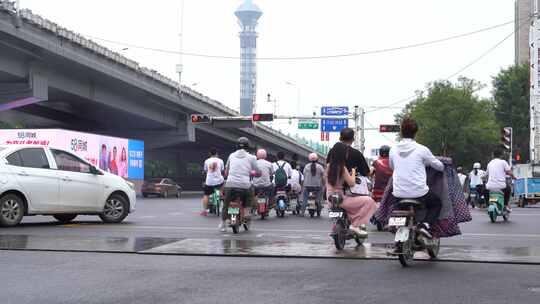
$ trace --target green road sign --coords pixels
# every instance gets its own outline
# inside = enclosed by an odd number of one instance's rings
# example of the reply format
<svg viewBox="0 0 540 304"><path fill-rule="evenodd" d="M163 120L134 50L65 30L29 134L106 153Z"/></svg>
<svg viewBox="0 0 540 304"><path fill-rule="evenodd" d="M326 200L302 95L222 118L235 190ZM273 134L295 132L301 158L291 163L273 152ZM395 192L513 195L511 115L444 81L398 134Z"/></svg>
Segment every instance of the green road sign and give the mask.
<svg viewBox="0 0 540 304"><path fill-rule="evenodd" d="M319 122L316 120L300 120L298 124L298 129L318 129L319 127Z"/></svg>

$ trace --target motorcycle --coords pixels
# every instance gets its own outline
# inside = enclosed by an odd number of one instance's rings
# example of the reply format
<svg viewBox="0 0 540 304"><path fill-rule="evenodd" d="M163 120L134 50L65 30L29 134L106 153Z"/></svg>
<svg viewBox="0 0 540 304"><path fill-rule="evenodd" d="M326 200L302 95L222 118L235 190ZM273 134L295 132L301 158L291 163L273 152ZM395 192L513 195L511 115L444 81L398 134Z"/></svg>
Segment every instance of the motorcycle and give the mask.
<svg viewBox="0 0 540 304"><path fill-rule="evenodd" d="M362 244L367 237L367 235L363 236L357 234L349 229L351 222L345 209L341 208L341 205L343 201L343 196L340 194L331 194L328 198L330 205L329 218L333 221L333 225L332 230L330 236L333 238L335 246L337 250L343 250L346 244L346 240L354 239L358 246Z"/></svg>
<svg viewBox="0 0 540 304"><path fill-rule="evenodd" d="M210 195L209 200L209 204L208 208L210 214L214 214L218 216L220 215L220 213L221 207L220 207L222 199L220 190L218 189L214 189L213 193Z"/></svg>
<svg viewBox="0 0 540 304"><path fill-rule="evenodd" d="M318 195L319 191L322 191L318 188L308 187L303 191L308 191L307 209L309 213L311 218L313 218L317 213L317 217L320 217L322 208L320 201L318 199Z"/></svg>
<svg viewBox="0 0 540 304"><path fill-rule="evenodd" d="M241 225L247 231L249 230L251 221L250 217L246 217L247 209L243 207L242 197L244 196L245 189L232 189L231 195L232 199L227 210L229 219L229 225L232 229L234 234L238 234Z"/></svg>
<svg viewBox="0 0 540 304"><path fill-rule="evenodd" d="M415 252L426 250L428 254L432 259L436 258L439 252L440 244L440 239L437 237L429 238L418 231L417 214L418 216L417 210L422 208L423 206L422 202L412 199L403 199L398 203L402 210L394 210L389 219L388 228L392 230L396 230L394 242L394 250L388 253L389 255L398 257L399 261L403 267L410 266L413 260Z"/></svg>
<svg viewBox="0 0 540 304"><path fill-rule="evenodd" d="M257 213L260 217L262 221L263 220L268 216L269 212L269 199L264 189L259 189L256 196L257 200Z"/></svg>
<svg viewBox="0 0 540 304"><path fill-rule="evenodd" d="M277 217L282 217L282 219L285 215L285 212L288 208L288 197L286 191L282 190L277 190L276 195L276 213Z"/></svg>
<svg viewBox="0 0 540 304"><path fill-rule="evenodd" d="M510 216L510 212L504 207L504 193L501 191L490 191L489 205L487 211L487 212L492 223L496 222L497 217L502 216L504 221L508 221Z"/></svg>

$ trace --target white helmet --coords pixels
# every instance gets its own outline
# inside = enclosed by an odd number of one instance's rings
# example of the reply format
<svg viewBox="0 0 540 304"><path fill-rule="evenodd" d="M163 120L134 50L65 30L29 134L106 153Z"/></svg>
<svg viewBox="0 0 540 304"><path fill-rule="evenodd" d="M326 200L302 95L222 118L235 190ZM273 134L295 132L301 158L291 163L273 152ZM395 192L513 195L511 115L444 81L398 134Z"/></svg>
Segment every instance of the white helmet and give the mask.
<svg viewBox="0 0 540 304"><path fill-rule="evenodd" d="M474 162L473 169L481 169L481 164L477 162L475 164Z"/></svg>

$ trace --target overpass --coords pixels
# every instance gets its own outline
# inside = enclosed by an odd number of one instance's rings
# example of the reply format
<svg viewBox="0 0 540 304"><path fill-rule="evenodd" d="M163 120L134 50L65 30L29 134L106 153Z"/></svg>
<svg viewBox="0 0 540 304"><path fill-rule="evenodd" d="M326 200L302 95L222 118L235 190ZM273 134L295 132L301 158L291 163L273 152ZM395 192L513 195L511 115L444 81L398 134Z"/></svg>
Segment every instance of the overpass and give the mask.
<svg viewBox="0 0 540 304"><path fill-rule="evenodd" d="M206 113L216 116L239 116L237 112L185 86L179 87L178 83L88 39L27 10L21 10L18 15L13 6L6 1L0 1L0 121L21 124L28 128L60 128L144 140L147 163L154 161L169 171L164 174L171 175L188 187L199 187L201 180L200 165L210 147L217 147L225 158L232 150L236 139L240 136L247 136L257 147L264 147L272 154L282 150L290 156L297 153L301 161L305 161L305 157L312 149L304 145L298 144L295 140L261 124L256 124L254 128L232 129L213 128L209 125L193 126L188 115L194 113Z"/></svg>

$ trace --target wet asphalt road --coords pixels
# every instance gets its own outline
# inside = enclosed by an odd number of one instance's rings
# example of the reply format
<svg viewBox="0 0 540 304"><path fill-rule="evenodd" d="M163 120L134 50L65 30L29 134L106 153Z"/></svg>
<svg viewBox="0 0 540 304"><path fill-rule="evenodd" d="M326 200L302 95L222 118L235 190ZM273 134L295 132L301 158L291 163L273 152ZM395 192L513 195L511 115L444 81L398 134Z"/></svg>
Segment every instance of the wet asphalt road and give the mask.
<svg viewBox="0 0 540 304"><path fill-rule="evenodd" d="M540 303L540 266L533 266L466 263L418 263L412 268L402 269L396 261L313 259L210 257L141 255L112 253L86 253L15 251L1 250L0 255L0 285L1 303L331 303ZM116 225L104 225L95 217L78 217L72 225L57 225L51 217L27 217L19 228L0 229L2 235L30 236L34 239L65 236L74 239L87 237L145 237L206 239L267 241L329 243L328 231L330 224L327 218L315 219L292 217L278 219L273 216L268 220L254 222L252 231L238 236L217 232L218 219L214 217L200 217L199 197L188 197L181 199L141 199L138 203L137 212L129 216L124 224ZM540 208L514 209L510 222L491 224L486 214L473 210L473 222L462 225L463 236L443 240L442 245L454 246L459 245L487 246L495 248L540 246ZM391 235L383 232L372 232L368 241L375 243L391 242Z"/></svg>
<svg viewBox="0 0 540 304"><path fill-rule="evenodd" d="M512 265L444 263L424 263L411 268L403 269L396 263L388 261L369 261L298 259L277 259L126 255L122 254L103 254L0 251L0 288L3 304L50 303L127 303L202 303L307 303L311 304L322 303L452 303L473 304L526 303L537 304L540 300L539 267Z"/></svg>
<svg viewBox="0 0 540 304"><path fill-rule="evenodd" d="M52 217L44 216L27 217L23 219L23 224L14 228L0 229L1 234L53 235L58 236L64 235L73 236L101 236L110 237L137 236L183 238L229 238L234 237L231 232L224 234L219 232L217 228L219 221L217 217L213 216L205 217L199 216L200 208L200 198L196 194L180 199L161 199L157 198L139 199L136 212L128 216L123 224L103 224L97 216L79 216L71 225L58 225ZM442 240L442 245L468 245L498 247L515 247L540 246L540 205L527 208L514 208L509 222L502 222L501 218L497 223L491 224L485 211L473 210L473 222L461 224L463 235ZM263 221L257 219L253 222L251 232L240 234L241 239L294 241L303 240L318 242L330 242L328 235L331 224L327 217L317 218L300 218L289 214L285 219L276 218L273 211L271 217ZM386 243L392 241L392 235L385 232L377 232L375 227L370 227L371 232L368 241L374 243Z"/></svg>

